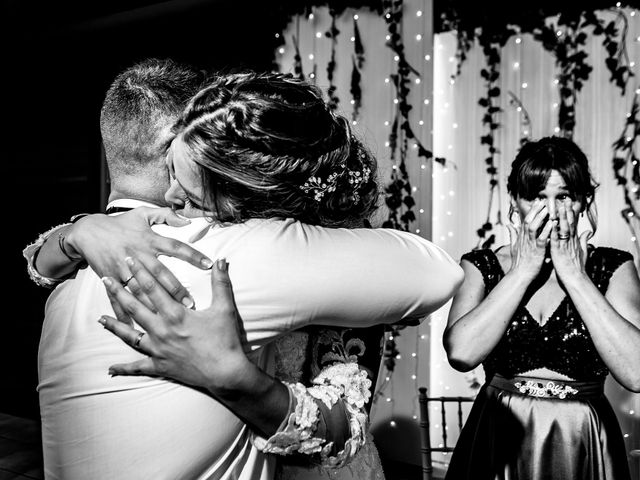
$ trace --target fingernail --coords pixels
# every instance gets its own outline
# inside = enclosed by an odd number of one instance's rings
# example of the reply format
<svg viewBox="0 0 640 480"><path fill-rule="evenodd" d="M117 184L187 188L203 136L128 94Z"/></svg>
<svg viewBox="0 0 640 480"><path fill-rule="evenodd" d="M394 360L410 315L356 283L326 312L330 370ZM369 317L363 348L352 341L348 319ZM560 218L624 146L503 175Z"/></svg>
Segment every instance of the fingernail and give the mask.
<svg viewBox="0 0 640 480"><path fill-rule="evenodd" d="M100 317L98 320L98 321L101 325L105 326L106 322L106 318L105 320L104 317Z"/></svg>
<svg viewBox="0 0 640 480"><path fill-rule="evenodd" d="M222 258L224 259L218 259L217 262L217 267L219 271L223 272L227 272L228 268L228 264L226 261L226 259Z"/></svg>
<svg viewBox="0 0 640 480"><path fill-rule="evenodd" d="M185 307L190 309L194 307L194 301L190 296L186 296L182 298L181 302Z"/></svg>
<svg viewBox="0 0 640 480"><path fill-rule="evenodd" d="M110 287L111 286L113 282L112 282L111 278L107 277L102 277L102 282L108 287Z"/></svg>
<svg viewBox="0 0 640 480"><path fill-rule="evenodd" d="M205 258L201 260L201 265L204 267L208 269L212 268L213 264L213 263L209 258Z"/></svg>
<svg viewBox="0 0 640 480"><path fill-rule="evenodd" d="M128 264L126 265L132 266L134 265L134 261L133 258L129 257L127 257L126 256L125 261Z"/></svg>

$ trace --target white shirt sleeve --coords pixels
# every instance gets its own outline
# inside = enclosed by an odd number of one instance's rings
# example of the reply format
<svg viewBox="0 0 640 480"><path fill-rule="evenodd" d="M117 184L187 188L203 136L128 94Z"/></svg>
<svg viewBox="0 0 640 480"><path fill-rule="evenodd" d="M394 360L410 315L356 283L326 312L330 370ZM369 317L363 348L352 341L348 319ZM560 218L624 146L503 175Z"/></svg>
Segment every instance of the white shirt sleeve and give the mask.
<svg viewBox="0 0 640 480"><path fill-rule="evenodd" d="M228 226L204 226L208 231L198 230L198 221L181 230L181 239L198 238L193 245L214 260L221 258L227 259L237 305L245 326L248 342L262 344L275 336L312 324L349 327L364 327L382 323L394 323L402 320L423 318L443 305L453 296L463 279L462 269L444 250L417 235L390 229L333 229L307 225L291 220L251 220L245 223ZM196 301L196 308L205 308L212 302L209 272L199 270L175 259L167 259L168 264L191 293ZM166 227L157 231L164 234Z"/></svg>

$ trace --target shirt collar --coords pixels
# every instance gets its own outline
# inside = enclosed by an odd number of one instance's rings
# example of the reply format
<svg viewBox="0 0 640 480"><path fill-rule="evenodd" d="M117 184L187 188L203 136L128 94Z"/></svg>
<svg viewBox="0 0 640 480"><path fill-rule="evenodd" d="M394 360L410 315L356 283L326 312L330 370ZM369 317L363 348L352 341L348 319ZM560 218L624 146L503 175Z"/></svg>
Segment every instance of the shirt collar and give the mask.
<svg viewBox="0 0 640 480"><path fill-rule="evenodd" d="M124 199L117 199L109 202L106 208L127 208L131 209L143 206L145 207L160 208L160 206L152 203L140 200L134 199L128 199L122 198Z"/></svg>

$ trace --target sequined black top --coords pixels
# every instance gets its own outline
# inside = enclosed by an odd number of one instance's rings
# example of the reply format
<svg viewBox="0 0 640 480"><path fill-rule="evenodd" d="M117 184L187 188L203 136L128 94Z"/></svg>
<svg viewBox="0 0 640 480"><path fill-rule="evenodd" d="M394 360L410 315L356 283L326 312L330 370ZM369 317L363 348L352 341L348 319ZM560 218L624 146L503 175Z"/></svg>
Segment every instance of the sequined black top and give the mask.
<svg viewBox="0 0 640 480"><path fill-rule="evenodd" d="M502 338L483 363L487 380L497 373L508 378L539 368L545 368L564 375L578 381L604 380L608 373L608 369L597 352L590 335L570 298L566 295L551 317L542 325L531 316L524 304L520 304ZM612 248L600 247L596 248L590 247L585 271L601 293L605 295L612 274L624 262L633 259L630 253ZM461 257L477 267L483 276L486 296L505 275L495 254L490 248L470 252Z"/></svg>

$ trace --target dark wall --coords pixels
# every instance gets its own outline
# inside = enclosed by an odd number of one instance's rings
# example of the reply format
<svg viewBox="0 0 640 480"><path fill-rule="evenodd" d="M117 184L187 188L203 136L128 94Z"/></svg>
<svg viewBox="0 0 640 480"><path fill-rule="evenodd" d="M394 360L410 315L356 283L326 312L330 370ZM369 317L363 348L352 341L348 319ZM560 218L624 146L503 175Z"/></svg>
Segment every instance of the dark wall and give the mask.
<svg viewBox="0 0 640 480"><path fill-rule="evenodd" d="M98 212L101 205L101 153L98 119L103 95L117 73L137 61L149 57L169 57L207 69L252 68L258 70L271 70L275 27L266 1L178 0L157 3L147 0L36 1L15 0L4 2L2 16L2 109L3 113L2 158L5 189L5 236L8 246L4 304L5 312L0 344L0 359L5 377L0 382L0 411L19 416L38 418L36 356L44 305L48 293L28 280L21 250L40 233L80 212Z"/></svg>

